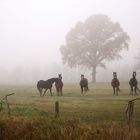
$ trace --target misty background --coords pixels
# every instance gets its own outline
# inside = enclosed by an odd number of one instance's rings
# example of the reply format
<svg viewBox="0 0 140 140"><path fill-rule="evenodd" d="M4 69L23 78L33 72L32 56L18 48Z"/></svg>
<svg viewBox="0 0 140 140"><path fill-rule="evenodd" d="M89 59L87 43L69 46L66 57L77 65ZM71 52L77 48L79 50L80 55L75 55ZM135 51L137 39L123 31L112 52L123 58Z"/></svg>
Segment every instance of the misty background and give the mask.
<svg viewBox="0 0 140 140"><path fill-rule="evenodd" d="M131 1L133 0L105 0L107 1L99 0L32 0L23 0L25 1L17 0L0 0L0 84L32 84L36 83L40 79L46 80L52 77L57 77L58 73L62 74L64 82L79 82L80 78L80 74L85 74L85 77L91 79L91 71L84 67L74 68L72 69L62 63L62 57L60 51L60 46L65 44L65 38L68 31L79 21L83 21L93 14L104 14L108 16L113 22L119 22L124 31L130 36L130 40L129 49L122 52L122 59L117 61L107 62L107 69L99 68L97 70L97 74L96 76L97 82L110 82L112 78L112 72L115 71L118 73L118 78L122 81L128 81L132 75L132 71L136 70L137 59L133 58L139 54L140 43L139 39L140 35L139 24L140 26L140 4L139 0ZM138 73L138 79L140 74Z"/></svg>

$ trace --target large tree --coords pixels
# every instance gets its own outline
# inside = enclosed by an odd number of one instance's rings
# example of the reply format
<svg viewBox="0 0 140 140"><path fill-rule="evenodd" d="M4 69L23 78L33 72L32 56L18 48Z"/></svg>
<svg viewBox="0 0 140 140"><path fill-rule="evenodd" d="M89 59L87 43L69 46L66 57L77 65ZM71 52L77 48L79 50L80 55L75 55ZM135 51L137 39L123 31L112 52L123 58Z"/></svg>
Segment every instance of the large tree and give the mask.
<svg viewBox="0 0 140 140"><path fill-rule="evenodd" d="M67 33L66 38L66 44L61 46L60 49L62 56L63 62L64 64L68 64L70 67L74 67L79 65L83 65L88 68L92 70L92 82L96 82L96 68L100 66L105 68L106 64L105 65L105 61L113 60L117 58L121 58L120 52L125 48L128 48L128 45L129 37L126 32L124 32L119 23L115 22L112 22L110 18L108 16L104 15L93 15L86 19L85 22L78 22L74 28L73 28Z"/></svg>

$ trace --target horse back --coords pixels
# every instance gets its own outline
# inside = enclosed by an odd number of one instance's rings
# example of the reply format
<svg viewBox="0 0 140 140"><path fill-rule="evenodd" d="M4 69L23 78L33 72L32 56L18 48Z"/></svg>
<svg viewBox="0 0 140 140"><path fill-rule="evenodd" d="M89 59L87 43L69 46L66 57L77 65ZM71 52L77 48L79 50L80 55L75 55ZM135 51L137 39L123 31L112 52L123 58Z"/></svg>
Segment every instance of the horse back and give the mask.
<svg viewBox="0 0 140 140"><path fill-rule="evenodd" d="M45 80L41 80L37 82L37 88L51 88L52 86L52 82L49 81L51 80L43 81Z"/></svg>

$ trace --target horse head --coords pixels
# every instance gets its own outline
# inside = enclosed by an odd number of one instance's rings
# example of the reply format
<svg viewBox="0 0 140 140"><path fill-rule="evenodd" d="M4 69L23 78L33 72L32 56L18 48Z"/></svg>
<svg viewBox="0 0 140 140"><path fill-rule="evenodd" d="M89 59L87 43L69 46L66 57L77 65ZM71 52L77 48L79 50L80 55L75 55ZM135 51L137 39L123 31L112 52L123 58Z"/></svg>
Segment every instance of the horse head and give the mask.
<svg viewBox="0 0 140 140"><path fill-rule="evenodd" d="M136 71L134 72L133 73L132 77L135 78L136 76Z"/></svg>
<svg viewBox="0 0 140 140"><path fill-rule="evenodd" d="M84 78L84 74L81 74L81 80L85 79Z"/></svg>
<svg viewBox="0 0 140 140"><path fill-rule="evenodd" d="M61 81L62 79L62 74L58 74L58 77Z"/></svg>
<svg viewBox="0 0 140 140"><path fill-rule="evenodd" d="M113 72L113 77L116 78L117 78L117 72Z"/></svg>

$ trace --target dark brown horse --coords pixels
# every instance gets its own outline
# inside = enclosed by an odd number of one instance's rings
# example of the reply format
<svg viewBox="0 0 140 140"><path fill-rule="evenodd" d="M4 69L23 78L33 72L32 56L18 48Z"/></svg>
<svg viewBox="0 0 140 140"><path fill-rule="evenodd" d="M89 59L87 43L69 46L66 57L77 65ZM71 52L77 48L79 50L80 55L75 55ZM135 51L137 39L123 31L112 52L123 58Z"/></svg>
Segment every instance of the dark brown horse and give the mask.
<svg viewBox="0 0 140 140"><path fill-rule="evenodd" d="M63 88L62 75L60 73L58 76L58 80L59 81L55 82L56 92L57 90L57 96L60 96L58 95L62 96L62 88Z"/></svg>
<svg viewBox="0 0 140 140"><path fill-rule="evenodd" d="M81 93L82 95L85 90L85 93L89 90L88 85L88 79L83 77L85 76L83 75L81 75L80 85L81 91Z"/></svg>
<svg viewBox="0 0 140 140"><path fill-rule="evenodd" d="M136 72L133 72L132 78L130 79L129 83L131 90L131 94L134 95L134 94L137 95L137 90L139 90L137 86L138 84L136 77Z"/></svg>
<svg viewBox="0 0 140 140"><path fill-rule="evenodd" d="M57 78L52 78L45 81L43 80L38 81L37 86L37 88L40 94L40 96L42 96L42 92L44 88L45 90L43 95L44 97L44 95L49 88L50 92L50 93L52 97L52 86L54 82L58 82L60 80Z"/></svg>
<svg viewBox="0 0 140 140"><path fill-rule="evenodd" d="M119 87L120 85L120 83L117 77L117 73L115 72L113 72L113 76L114 78L112 80L111 84L113 88L114 95L117 95L118 97L118 91L120 91Z"/></svg>

